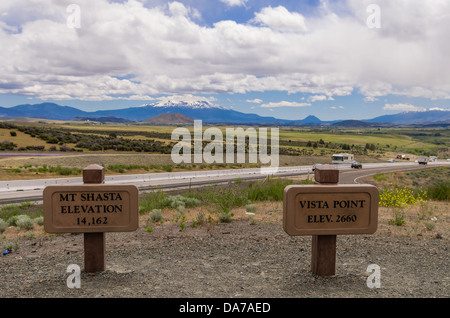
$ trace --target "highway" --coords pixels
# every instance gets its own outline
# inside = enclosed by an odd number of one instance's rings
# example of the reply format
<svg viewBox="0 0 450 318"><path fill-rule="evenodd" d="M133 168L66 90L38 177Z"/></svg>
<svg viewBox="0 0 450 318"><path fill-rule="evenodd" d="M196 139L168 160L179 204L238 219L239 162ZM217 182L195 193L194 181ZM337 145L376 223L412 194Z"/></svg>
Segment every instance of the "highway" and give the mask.
<svg viewBox="0 0 450 318"><path fill-rule="evenodd" d="M280 167L275 171L263 171L259 168L239 169L231 169L200 171L194 171L163 173L156 173L125 175L111 175L105 177L105 184L135 184L141 192L157 189L169 190L232 182L238 179L243 181L263 179L269 176L287 177L292 176L305 175L310 174L312 177L314 173L311 166L296 166L292 167ZM82 177L74 178L60 178L25 180L7 181L0 181L0 204L5 204L22 202L27 201L42 201L42 194L45 187L51 185L78 185L82 184ZM347 184L358 183L361 178L381 172L386 172L400 170L409 170L422 169L444 165L450 165L449 161L440 161L438 162L432 162L425 166L414 162L378 163L364 163L362 169L354 169L350 168L350 164L341 164L336 166L340 171L340 184Z"/></svg>

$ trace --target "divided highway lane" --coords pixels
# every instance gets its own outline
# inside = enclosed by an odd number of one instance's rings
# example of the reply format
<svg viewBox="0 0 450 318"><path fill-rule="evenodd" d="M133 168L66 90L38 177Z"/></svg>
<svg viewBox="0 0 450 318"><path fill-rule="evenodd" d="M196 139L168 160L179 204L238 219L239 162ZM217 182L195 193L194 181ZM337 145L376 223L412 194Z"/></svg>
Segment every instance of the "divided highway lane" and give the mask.
<svg viewBox="0 0 450 318"><path fill-rule="evenodd" d="M339 178L339 184L353 184L362 183L362 178L373 175L378 173L382 173L395 171L414 170L418 170L440 166L450 165L450 162L441 161L439 162L432 162L425 165L421 165L415 162L401 164L395 165L395 163L379 164L363 164L363 169L351 169L340 173Z"/></svg>
<svg viewBox="0 0 450 318"><path fill-rule="evenodd" d="M285 177L306 174L313 174L310 166L296 166L294 167L280 167L277 172L269 170L262 171L260 168L244 169L233 169L163 173L138 174L134 175L113 175L105 177L105 184L135 184L141 192L154 189L172 189L194 187L211 184L215 184L231 182L237 179L246 180L266 179L267 175ZM0 204L29 201L41 201L43 189L49 185L71 185L82 184L82 177L76 178L61 178L11 181L0 181ZM422 169L426 167L413 162L401 163L364 163L362 169L352 169L349 164L341 165L336 165L340 171L340 183L357 183L359 177L382 172L407 169ZM435 166L449 164L449 162L435 162L428 165L429 167Z"/></svg>

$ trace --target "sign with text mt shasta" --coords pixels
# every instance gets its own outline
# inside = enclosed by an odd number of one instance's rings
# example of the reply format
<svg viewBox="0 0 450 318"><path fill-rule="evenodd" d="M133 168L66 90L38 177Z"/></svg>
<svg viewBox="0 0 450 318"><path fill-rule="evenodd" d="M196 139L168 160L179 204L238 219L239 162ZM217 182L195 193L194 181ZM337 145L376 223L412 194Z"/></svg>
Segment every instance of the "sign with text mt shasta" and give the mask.
<svg viewBox="0 0 450 318"><path fill-rule="evenodd" d="M138 190L136 186L132 185L115 185L83 184L85 185L67 186L47 186L44 190L43 196L44 220L44 228L47 233L75 233L98 232L120 232L133 231L138 228Z"/></svg>
<svg viewBox="0 0 450 318"><path fill-rule="evenodd" d="M378 204L379 196L377 188L371 185L292 185L285 188L283 214L283 226L285 231L290 235L325 235L358 234L372 234L377 230L378 214Z"/></svg>

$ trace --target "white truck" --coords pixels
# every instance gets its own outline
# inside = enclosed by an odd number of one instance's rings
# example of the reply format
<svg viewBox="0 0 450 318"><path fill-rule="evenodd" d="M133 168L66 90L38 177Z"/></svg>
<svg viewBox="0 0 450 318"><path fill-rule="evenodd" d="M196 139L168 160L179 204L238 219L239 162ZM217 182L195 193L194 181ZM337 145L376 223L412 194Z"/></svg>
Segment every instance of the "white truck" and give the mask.
<svg viewBox="0 0 450 318"><path fill-rule="evenodd" d="M425 166L428 162L428 157L424 156L419 156L418 159L418 163L420 164L424 164Z"/></svg>

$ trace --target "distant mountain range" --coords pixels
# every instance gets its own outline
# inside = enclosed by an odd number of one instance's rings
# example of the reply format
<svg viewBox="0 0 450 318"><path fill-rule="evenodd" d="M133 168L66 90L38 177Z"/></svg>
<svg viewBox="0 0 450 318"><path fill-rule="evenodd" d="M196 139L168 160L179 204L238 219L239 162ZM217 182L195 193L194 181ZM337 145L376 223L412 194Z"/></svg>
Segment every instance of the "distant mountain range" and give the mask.
<svg viewBox="0 0 450 318"><path fill-rule="evenodd" d="M227 124L250 124L306 126L321 125L349 126L358 127L382 124L398 125L413 124L434 124L450 125L450 110L434 110L414 112L406 112L390 115L385 115L370 119L364 120L322 121L318 118L311 115L301 120L289 120L260 116L256 114L244 113L229 109L213 104L208 101L180 102L166 101L134 107L112 110L103 110L91 112L83 111L73 107L49 103L19 105L12 107L0 107L0 117L19 118L38 118L56 120L89 120L119 122L125 123L130 122L144 122L150 118L166 114L179 114L191 119L201 120L205 123L216 124L222 123ZM178 115L171 119L167 116L157 120L168 123L172 120L181 120Z"/></svg>

